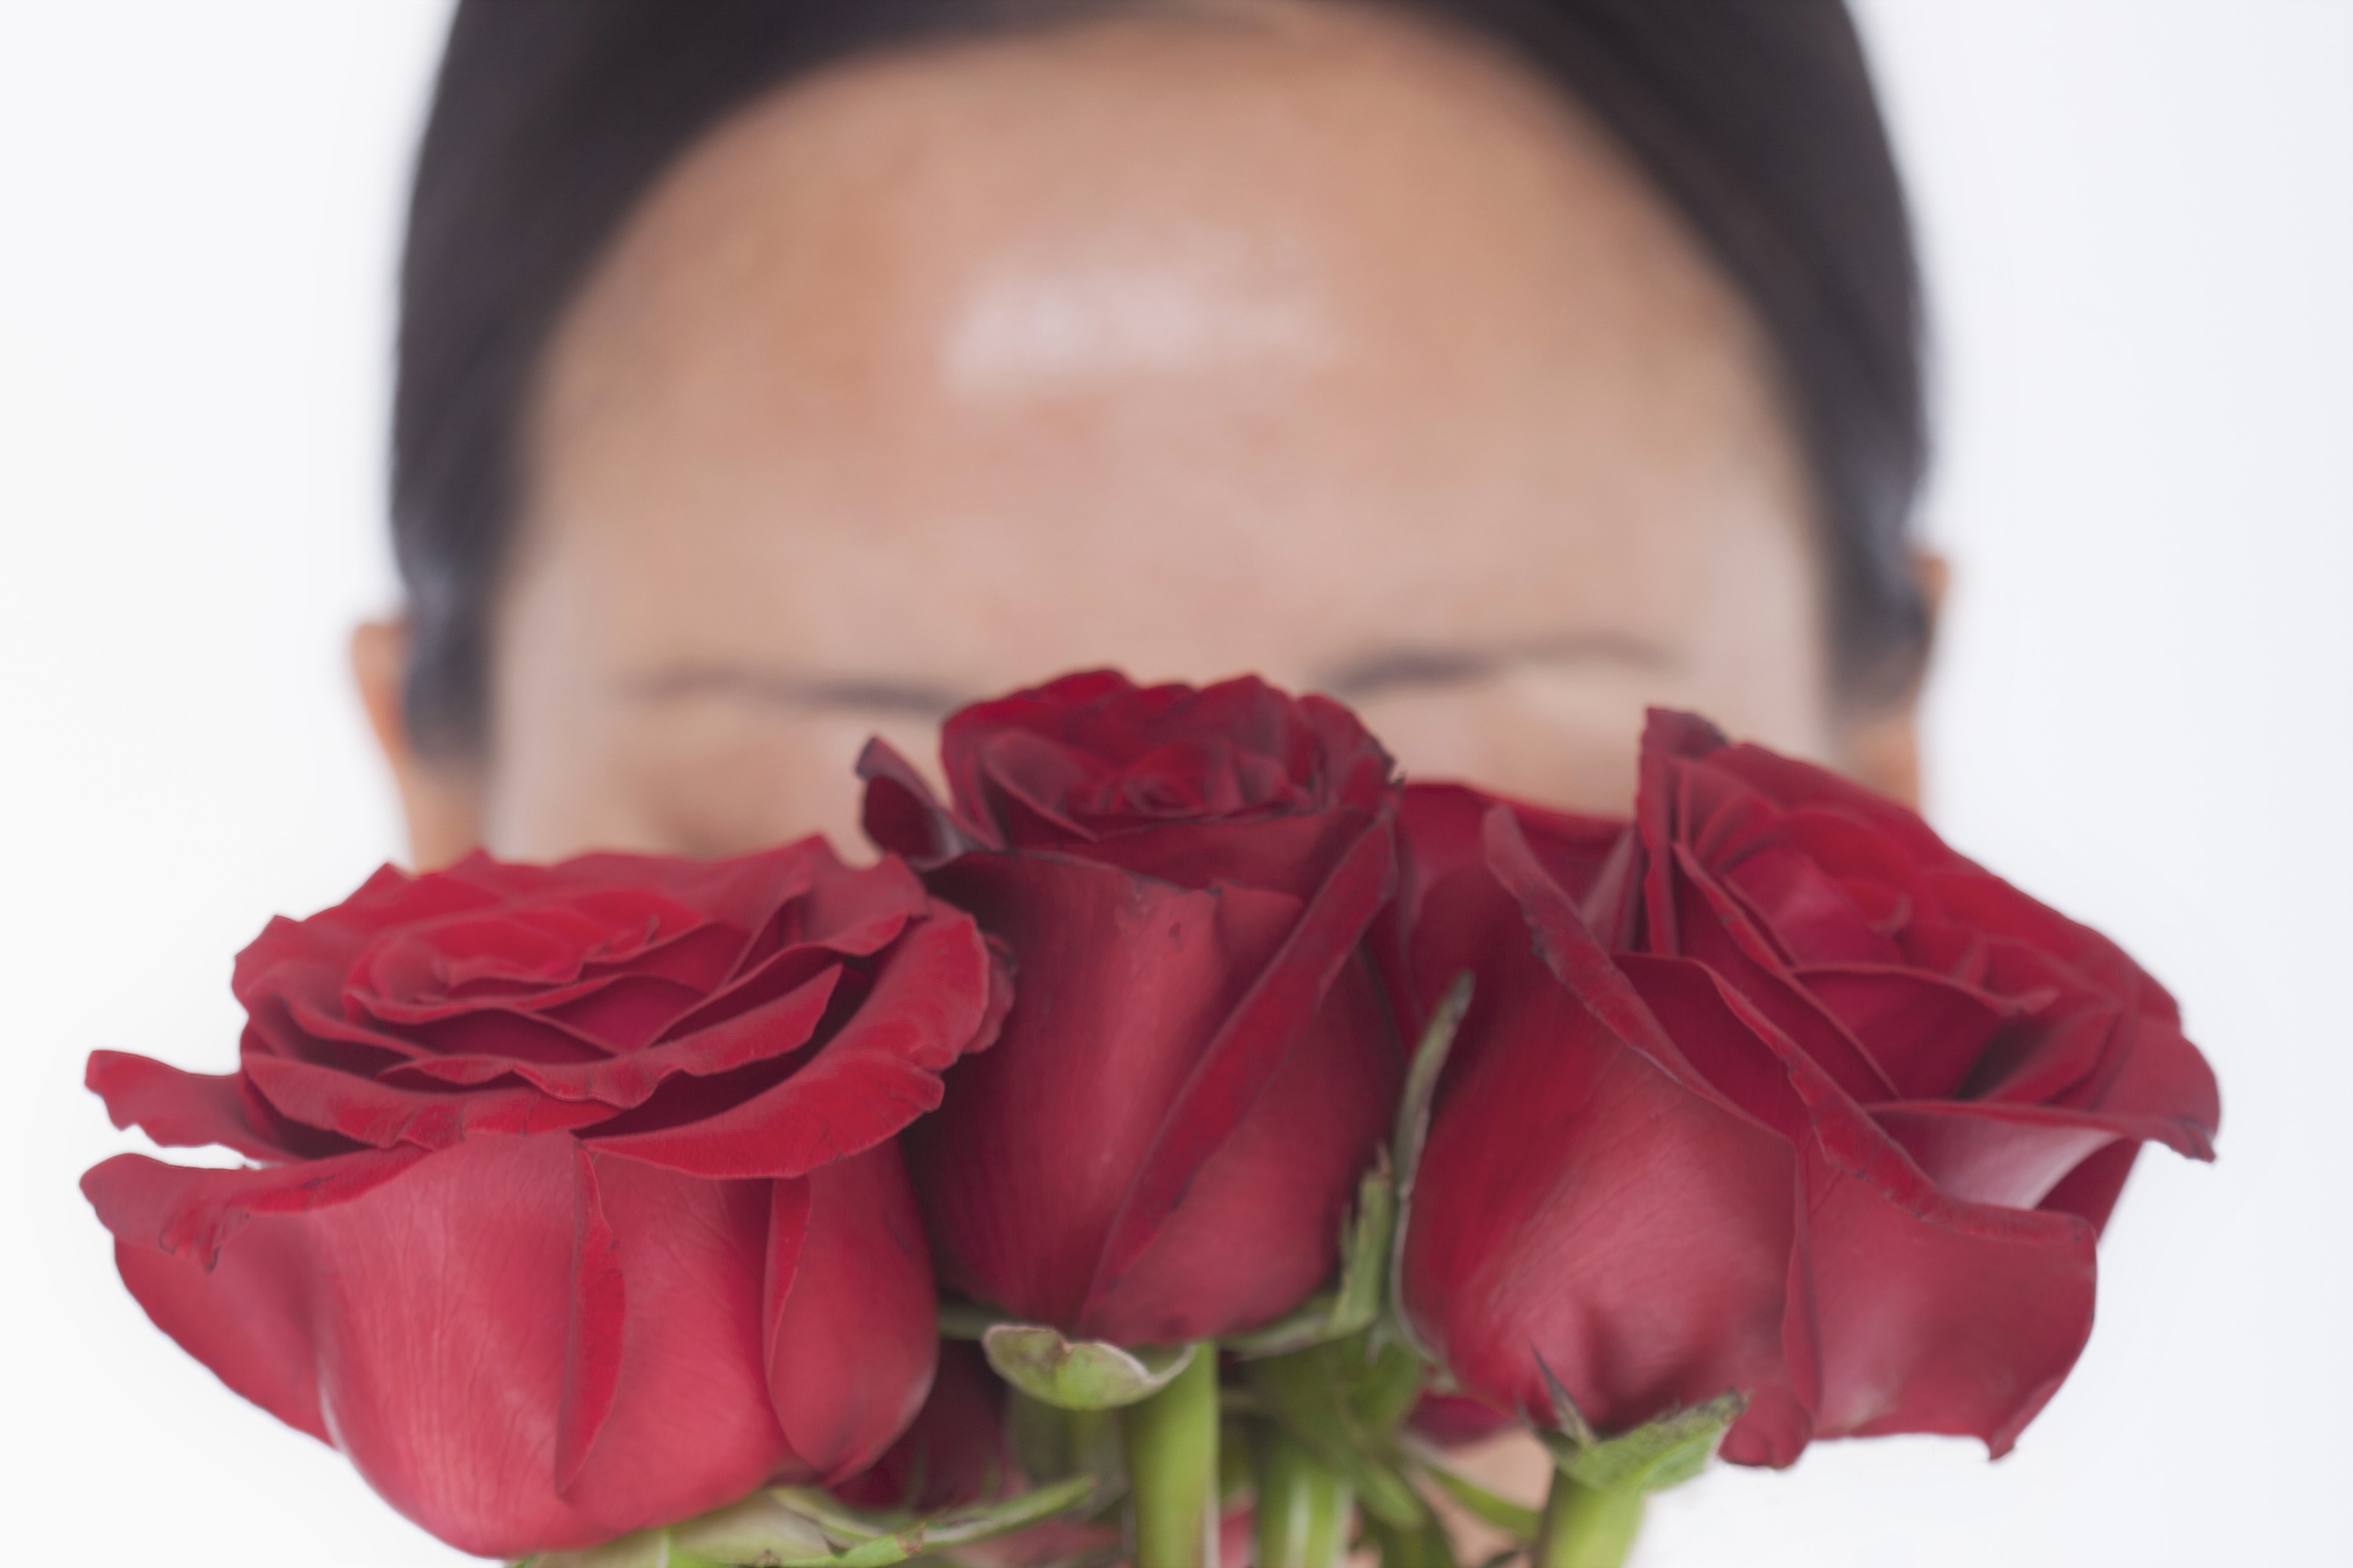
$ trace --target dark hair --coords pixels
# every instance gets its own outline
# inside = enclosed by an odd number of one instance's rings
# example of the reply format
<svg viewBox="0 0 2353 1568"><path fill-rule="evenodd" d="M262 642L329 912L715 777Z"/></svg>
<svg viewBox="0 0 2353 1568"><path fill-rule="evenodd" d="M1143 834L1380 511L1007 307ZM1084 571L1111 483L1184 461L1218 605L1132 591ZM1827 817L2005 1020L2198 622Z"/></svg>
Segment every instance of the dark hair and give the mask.
<svg viewBox="0 0 2353 1568"><path fill-rule="evenodd" d="M519 441L536 365L563 313L632 209L680 156L734 110L797 76L868 50L1110 10L1130 0L464 0L455 13L417 161L403 267L392 469L392 521L410 618L406 717L419 746L442 754L470 754L484 739L491 609L515 524ZM1906 527L1926 460L1919 284L1908 216L1859 41L1842 0L1392 0L1494 40L1586 107L1697 234L1751 307L1777 353L1786 397L1811 462L1828 564L1833 649L1843 695L1867 701L1911 685L1925 650L1927 615L1909 560Z"/></svg>

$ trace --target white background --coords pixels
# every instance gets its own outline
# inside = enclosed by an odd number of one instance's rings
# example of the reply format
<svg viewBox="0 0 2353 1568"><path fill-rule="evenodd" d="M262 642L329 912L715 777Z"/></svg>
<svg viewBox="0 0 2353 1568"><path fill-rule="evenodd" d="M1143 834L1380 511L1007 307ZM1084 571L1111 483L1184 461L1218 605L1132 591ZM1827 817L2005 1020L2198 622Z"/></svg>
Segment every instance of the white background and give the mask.
<svg viewBox="0 0 2353 1568"><path fill-rule="evenodd" d="M2346 1517L2353 1131L2353 40L2347 0L1872 0L1864 15L1921 212L1942 329L1943 458L1928 516L1958 570L1931 712L1933 816L1963 847L2124 942L2176 987L2225 1085L2221 1164L2147 1158L2105 1248L2100 1328L2074 1378L2010 1458L1990 1468L1965 1443L1907 1439L1820 1447L1788 1475L1721 1471L1662 1501L1639 1561L1666 1565L2353 1563ZM73 1188L80 1169L127 1145L78 1084L90 1047L126 1047L216 1071L234 1052L227 960L269 914L332 902L396 847L395 819L341 670L347 625L392 601L380 507L391 277L402 181L446 0L0 0L0 1552L10 1561L363 1567L456 1561L373 1499L335 1455L239 1403L152 1330L113 1279L105 1238Z"/></svg>

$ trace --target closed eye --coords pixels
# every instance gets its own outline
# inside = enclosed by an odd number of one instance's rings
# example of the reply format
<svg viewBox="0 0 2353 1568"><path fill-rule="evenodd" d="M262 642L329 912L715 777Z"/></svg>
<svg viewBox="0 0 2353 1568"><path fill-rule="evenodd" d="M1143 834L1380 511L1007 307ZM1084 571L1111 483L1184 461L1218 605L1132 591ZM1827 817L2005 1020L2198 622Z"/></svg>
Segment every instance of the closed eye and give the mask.
<svg viewBox="0 0 2353 1568"><path fill-rule="evenodd" d="M1683 660L1661 645L1620 633L1591 633L1559 637L1523 639L1474 647L1409 646L1379 648L1331 668L1315 687L1345 701L1358 702L1403 691L1470 684L1490 679L1515 668L1592 664L1669 673L1679 668Z"/></svg>
<svg viewBox="0 0 2353 1568"><path fill-rule="evenodd" d="M870 677L804 677L726 666L693 666L632 678L621 683L622 694L631 701L658 704L715 697L757 707L793 710L891 714L937 721L972 700L967 694L928 683Z"/></svg>

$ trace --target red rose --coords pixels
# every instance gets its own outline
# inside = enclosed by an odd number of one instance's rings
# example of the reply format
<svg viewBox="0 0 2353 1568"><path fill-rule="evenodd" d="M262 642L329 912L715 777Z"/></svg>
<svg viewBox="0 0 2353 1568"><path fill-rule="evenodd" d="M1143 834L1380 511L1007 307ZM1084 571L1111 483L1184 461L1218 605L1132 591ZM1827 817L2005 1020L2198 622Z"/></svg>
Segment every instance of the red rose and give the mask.
<svg viewBox="0 0 2353 1568"><path fill-rule="evenodd" d="M491 1556L586 1545L732 1501L774 1476L838 1476L871 1465L913 1418L934 1373L935 1307L918 1214L892 1135L939 1100L941 1070L989 1041L1005 1001L988 948L970 920L930 900L903 865L849 870L816 841L716 865L601 855L544 868L474 859L418 879L386 868L343 904L304 921L275 921L238 959L233 988L249 1014L238 1073L207 1078L111 1051L93 1055L88 1079L114 1118L171 1145L224 1144L261 1163L243 1170L185 1169L124 1154L89 1172L83 1187L115 1238L121 1276L153 1320L239 1394L344 1451L387 1500L448 1543Z"/></svg>
<svg viewBox="0 0 2353 1568"><path fill-rule="evenodd" d="M1255 679L1145 689L1100 671L966 709L948 721L942 749L954 809L942 808L902 761L877 743L861 761L869 834L926 867L927 884L1012 947L1021 986L999 1046L951 1074L946 1102L908 1147L944 1277L958 1289L1022 1319L1126 1344L1170 1343L1219 1336L1272 1319L1303 1300L1334 1267L1342 1213L1392 1117L1402 1061L1359 942L1391 885L1395 792L1388 758L1345 709L1314 696L1294 700Z"/></svg>
<svg viewBox="0 0 2353 1568"><path fill-rule="evenodd" d="M2001 1453L2067 1375L2091 1328L2096 1236L2144 1140L2208 1159L2220 1113L2214 1083L2163 990L2105 939L2053 913L1949 850L1912 814L1820 770L1725 740L1699 720L1657 712L1645 737L1637 822L1613 855L1563 855L1508 808L1487 812L1474 865L1456 814L1406 808L1408 860L1457 868L1422 890L1400 992L1421 1003L1463 966L1479 973L1475 998L1441 1089L1405 1245L1404 1301L1411 1321L1468 1391L1498 1405L1544 1413L1548 1367L1598 1427L1616 1430L1736 1388L1752 1400L1725 1449L1741 1462L1788 1463L1812 1437L1910 1431L1973 1434Z"/></svg>
<svg viewBox="0 0 2353 1568"><path fill-rule="evenodd" d="M869 1470L831 1485L833 1494L846 1502L878 1511L935 1512L976 1503L1014 1490L1017 1473L1008 1426L1008 1390L991 1371L977 1343L947 1341L940 1345L936 1376L923 1405L912 1425Z"/></svg>

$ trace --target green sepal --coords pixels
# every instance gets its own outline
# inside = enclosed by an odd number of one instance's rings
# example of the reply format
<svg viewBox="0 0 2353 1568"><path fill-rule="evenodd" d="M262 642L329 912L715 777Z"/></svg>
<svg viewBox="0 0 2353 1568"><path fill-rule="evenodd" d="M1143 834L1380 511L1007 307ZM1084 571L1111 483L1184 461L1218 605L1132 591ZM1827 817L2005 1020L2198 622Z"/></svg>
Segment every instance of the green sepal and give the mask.
<svg viewBox="0 0 2353 1568"><path fill-rule="evenodd" d="M1163 1389L1191 1363L1198 1346L1130 1349L1100 1342L1071 1342L1057 1330L1042 1325L1000 1323L988 1328L979 1339L990 1365L1006 1382L1033 1398L1069 1411L1103 1411L1134 1405Z"/></svg>
<svg viewBox="0 0 2353 1568"><path fill-rule="evenodd" d="M1352 1358L1345 1363L1340 1380L1345 1389L1348 1410L1361 1430L1370 1433L1395 1434L1401 1428L1430 1385L1430 1366L1419 1355L1397 1342L1388 1342L1361 1360Z"/></svg>
<svg viewBox="0 0 2353 1568"><path fill-rule="evenodd" d="M1435 1516L1427 1516L1416 1524L1402 1526L1388 1522L1367 1511L1362 1519L1364 1535L1377 1551L1382 1568L1458 1568L1451 1540Z"/></svg>
<svg viewBox="0 0 2353 1568"><path fill-rule="evenodd" d="M1447 1468L1419 1445L1411 1450L1416 1466L1430 1480L1473 1517L1524 1543L1535 1538L1540 1521L1540 1510L1511 1501Z"/></svg>
<svg viewBox="0 0 2353 1568"><path fill-rule="evenodd" d="M1698 1476L1714 1457L1724 1435L1747 1407L1746 1395L1731 1392L1695 1406L1666 1415L1621 1435L1603 1439L1592 1430L1547 1367L1543 1369L1552 1390L1558 1431L1539 1433L1561 1471L1583 1487L1600 1492L1657 1491L1679 1485Z"/></svg>
<svg viewBox="0 0 2353 1568"><path fill-rule="evenodd" d="M1397 1188L1385 1151L1359 1181L1356 1204L1341 1227L1339 1271L1335 1285L1278 1321L1223 1342L1223 1348L1247 1359L1291 1353L1363 1331L1379 1320L1388 1278L1397 1210Z"/></svg>
<svg viewBox="0 0 2353 1568"><path fill-rule="evenodd" d="M703 1568L674 1553L670 1529L653 1529L635 1532L593 1548L543 1553L516 1560L510 1568Z"/></svg>
<svg viewBox="0 0 2353 1568"><path fill-rule="evenodd" d="M1363 1378L1377 1378L1386 1369L1380 1362L1367 1360L1366 1342L1362 1338L1317 1346L1301 1352L1245 1363L1251 1388L1266 1415L1280 1422L1333 1476L1354 1491L1364 1512L1401 1529L1418 1529L1430 1519L1429 1510L1400 1470L1389 1428L1363 1421L1358 1405Z"/></svg>
<svg viewBox="0 0 2353 1568"><path fill-rule="evenodd" d="M1403 1344L1428 1361L1437 1360L1412 1332L1403 1312L1401 1279L1407 1231L1419 1160L1427 1141L1435 1093L1456 1035L1472 1001L1474 976L1467 969L1456 975L1432 1013L1409 1067L1393 1133L1390 1162L1395 1185L1394 1237L1388 1249L1385 1336Z"/></svg>
<svg viewBox="0 0 2353 1568"><path fill-rule="evenodd" d="M1069 1410L1033 1398L1017 1389L1008 1390L1007 1426L1021 1472L1029 1476L1093 1476L1104 1499L1115 1497L1125 1486L1124 1463L1117 1415L1113 1412Z"/></svg>
<svg viewBox="0 0 2353 1568"><path fill-rule="evenodd" d="M996 1502L914 1518L851 1509L815 1488L775 1488L684 1523L639 1532L587 1551L550 1553L522 1560L516 1568L887 1568L921 1554L976 1543L1091 1505L1098 1495L1095 1479L1082 1475Z"/></svg>

